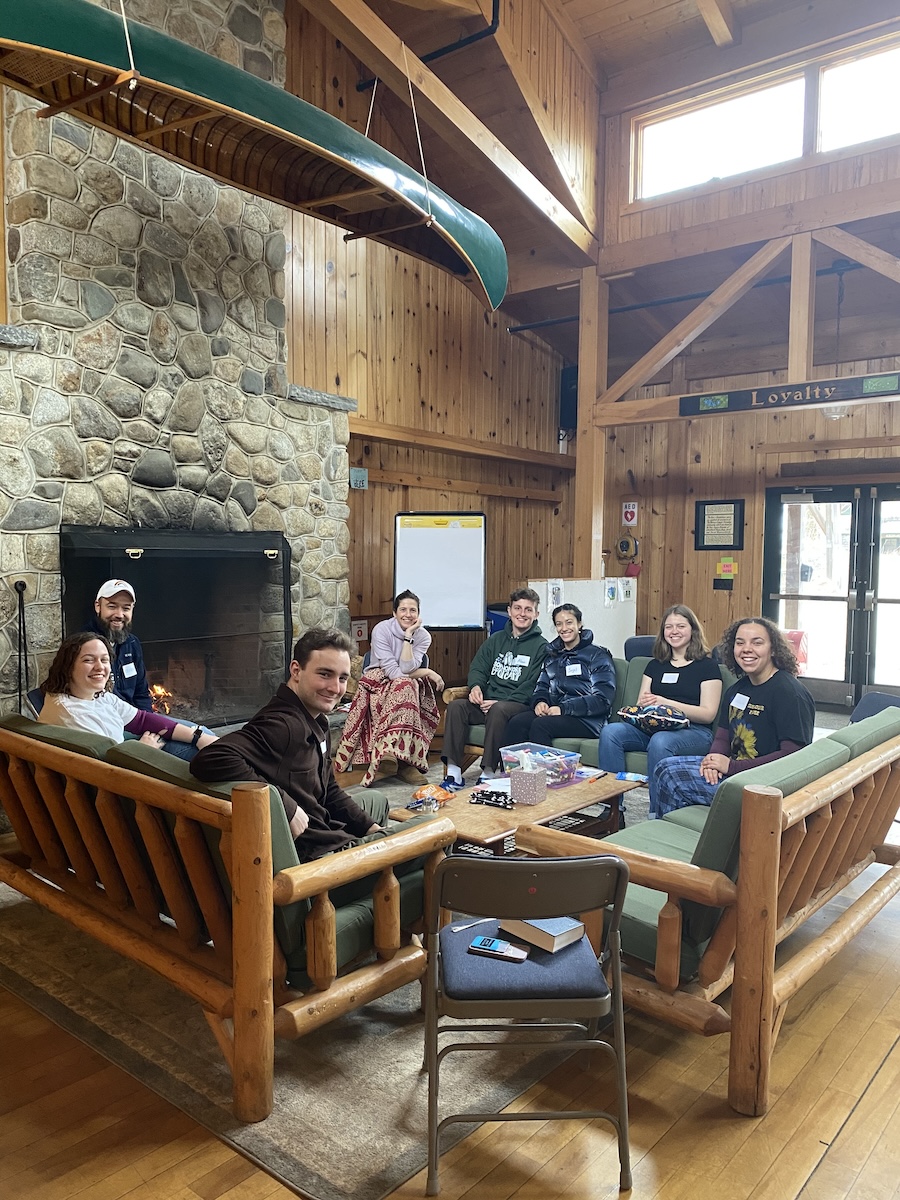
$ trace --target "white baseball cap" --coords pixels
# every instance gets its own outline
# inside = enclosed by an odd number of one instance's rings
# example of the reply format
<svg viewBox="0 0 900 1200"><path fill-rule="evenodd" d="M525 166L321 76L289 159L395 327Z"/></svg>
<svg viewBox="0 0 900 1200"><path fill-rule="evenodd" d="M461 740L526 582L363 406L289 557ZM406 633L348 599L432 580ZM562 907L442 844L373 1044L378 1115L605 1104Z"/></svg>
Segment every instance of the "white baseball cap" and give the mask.
<svg viewBox="0 0 900 1200"><path fill-rule="evenodd" d="M111 579L104 583L97 592L96 600L103 598L110 598L123 591L129 594L134 602L136 602L136 598L134 590L128 582L120 579Z"/></svg>

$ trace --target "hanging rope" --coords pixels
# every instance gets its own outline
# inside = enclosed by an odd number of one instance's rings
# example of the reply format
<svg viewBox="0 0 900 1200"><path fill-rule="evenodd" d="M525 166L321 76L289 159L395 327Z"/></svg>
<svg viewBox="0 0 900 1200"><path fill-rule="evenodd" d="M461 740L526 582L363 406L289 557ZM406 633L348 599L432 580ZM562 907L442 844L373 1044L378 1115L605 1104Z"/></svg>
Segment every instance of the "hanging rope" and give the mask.
<svg viewBox="0 0 900 1200"><path fill-rule="evenodd" d="M430 188L425 162L413 90L408 63L406 43L402 43L404 60L404 67L407 78L412 112L417 143L420 157L421 171L425 182L426 200L426 205L428 213L428 219L426 224L429 228L434 220L432 208Z"/></svg>
<svg viewBox="0 0 900 1200"><path fill-rule="evenodd" d="M28 669L28 660L27 637L25 618L24 593L27 586L24 580L17 580L13 586L18 595L18 627L17 632L18 654L17 672L18 702L19 713L23 711L24 698L30 689Z"/></svg>
<svg viewBox="0 0 900 1200"><path fill-rule="evenodd" d="M374 81L372 89L372 94L365 127L365 136L368 137L374 110L375 97L379 81L376 77Z"/></svg>
<svg viewBox="0 0 900 1200"><path fill-rule="evenodd" d="M123 28L131 71L137 73L130 36L127 18L125 13L124 0L119 0L120 8L123 24ZM133 92L137 85L137 80L133 78L129 82L129 87Z"/></svg>

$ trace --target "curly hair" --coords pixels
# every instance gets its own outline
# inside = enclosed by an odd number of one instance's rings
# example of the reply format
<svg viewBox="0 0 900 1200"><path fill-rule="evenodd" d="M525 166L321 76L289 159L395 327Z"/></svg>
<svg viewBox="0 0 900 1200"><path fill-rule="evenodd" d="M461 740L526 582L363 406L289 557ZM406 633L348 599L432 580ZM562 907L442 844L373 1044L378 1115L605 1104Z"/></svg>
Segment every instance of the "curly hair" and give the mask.
<svg viewBox="0 0 900 1200"><path fill-rule="evenodd" d="M691 638L684 652L685 658L689 661L694 661L708 657L710 650L702 625L693 610L686 605L676 604L671 606L664 612L653 649L653 656L657 661L666 662L671 660L672 650L664 636L665 621L673 614L683 617L691 626Z"/></svg>
<svg viewBox="0 0 900 1200"><path fill-rule="evenodd" d="M761 626L766 630L770 641L772 663L778 669L795 676L800 672L794 651L782 630L768 618L760 616L752 616L738 619L730 624L724 632L717 648L720 657L728 669L739 676L745 674L736 662L734 654L734 645L738 629L743 625L754 624Z"/></svg>
<svg viewBox="0 0 900 1200"><path fill-rule="evenodd" d="M85 630L70 635L63 640L48 671L47 679L40 685L43 694L70 694L71 677L82 648L87 642L100 641L111 658L112 650L107 639L92 630ZM112 673L103 690L112 691Z"/></svg>

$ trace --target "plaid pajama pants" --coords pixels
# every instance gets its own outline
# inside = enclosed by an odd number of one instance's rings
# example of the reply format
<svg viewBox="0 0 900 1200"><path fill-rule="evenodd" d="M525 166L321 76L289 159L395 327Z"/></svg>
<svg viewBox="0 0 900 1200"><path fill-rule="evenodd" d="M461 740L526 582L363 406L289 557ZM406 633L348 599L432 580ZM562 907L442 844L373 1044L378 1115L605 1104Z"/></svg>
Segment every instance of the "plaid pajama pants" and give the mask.
<svg viewBox="0 0 900 1200"><path fill-rule="evenodd" d="M695 805L711 805L718 785L713 785L706 782L698 771L703 756L668 757L658 764L654 776L652 789L655 803L655 811L651 811L651 815L661 819L668 811Z"/></svg>

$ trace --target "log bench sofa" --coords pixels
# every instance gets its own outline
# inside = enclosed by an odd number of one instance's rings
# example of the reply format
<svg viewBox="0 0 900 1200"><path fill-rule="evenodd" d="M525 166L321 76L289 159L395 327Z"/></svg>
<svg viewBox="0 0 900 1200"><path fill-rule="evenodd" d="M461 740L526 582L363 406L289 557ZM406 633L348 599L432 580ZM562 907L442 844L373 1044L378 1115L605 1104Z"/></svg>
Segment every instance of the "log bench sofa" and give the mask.
<svg viewBox="0 0 900 1200"><path fill-rule="evenodd" d="M234 1115L242 1121L261 1121L272 1111L274 1037L296 1038L359 1006L424 975L427 955L417 940L400 934L420 920L432 874L455 835L451 820L438 817L413 818L381 838L307 864L299 864L280 799L274 789L250 783L204 786L192 778L183 762L135 740L117 746L105 738L10 717L0 720L0 800L14 832L0 837L0 880L116 951L150 968L199 1003L232 1072Z"/></svg>
<svg viewBox="0 0 900 1200"><path fill-rule="evenodd" d="M737 1112L759 1116L767 1110L771 1056L789 999L900 891L900 846L885 842L900 806L900 708L889 708L780 759L721 782L710 807L695 806L625 828L605 839L631 868L621 932L625 960L624 995L627 1006L697 1033L730 1035L728 1101ZM597 845L582 836L526 825L517 831L517 848L539 855L580 855ZM836 905L823 914L828 926L776 966L776 947L874 864L883 864L855 886L866 889L846 907ZM731 988L730 1012L716 1001Z"/></svg>

